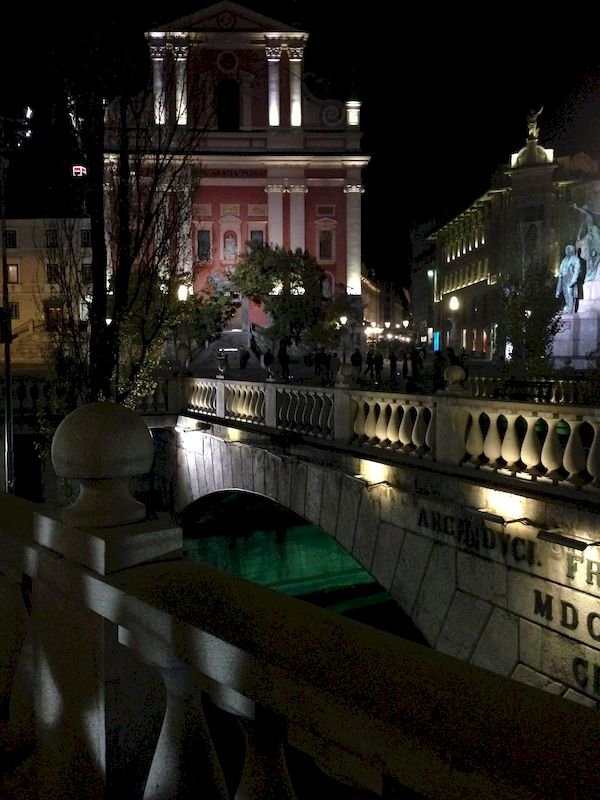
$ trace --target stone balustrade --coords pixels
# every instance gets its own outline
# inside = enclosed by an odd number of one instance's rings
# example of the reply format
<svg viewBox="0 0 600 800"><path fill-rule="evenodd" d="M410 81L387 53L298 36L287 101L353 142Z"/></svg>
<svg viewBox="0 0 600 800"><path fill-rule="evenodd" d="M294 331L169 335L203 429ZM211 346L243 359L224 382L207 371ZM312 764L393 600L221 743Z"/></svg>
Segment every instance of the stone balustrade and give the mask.
<svg viewBox="0 0 600 800"><path fill-rule="evenodd" d="M358 390L350 388L326 388L270 383L255 383L189 378L182 381L181 414L219 419L328 441L334 445L369 452L374 457L385 452L385 458L429 459L441 464L503 474L518 481L539 481L550 485L582 488L594 492L598 490L600 475L600 409L594 406L498 400L472 396L466 392L429 395L405 394L383 390Z"/></svg>
<svg viewBox="0 0 600 800"><path fill-rule="evenodd" d="M15 754L22 743L35 743L35 755L20 767L30 780L29 796L53 800L95 800L125 796L134 800L162 800L205 796L222 800L295 799L294 781L285 759L293 747L337 781L388 799L400 796L405 786L426 797L493 799L520 797L556 799L596 796L598 729L597 712L393 636L370 628L206 566L181 560L181 530L165 519L143 520L137 503L124 492L129 478L150 466L149 434L134 413L107 402L79 408L60 425L52 446L56 472L82 481L82 495L59 513L6 494L0 494L0 668L0 696L3 701L2 749ZM233 788L206 709L207 697L220 714L240 720L245 733L243 766ZM331 424L311 411L294 409L291 419L312 426ZM253 393L244 412L247 419L261 415ZM10 783L4 783L2 795L10 797Z"/></svg>

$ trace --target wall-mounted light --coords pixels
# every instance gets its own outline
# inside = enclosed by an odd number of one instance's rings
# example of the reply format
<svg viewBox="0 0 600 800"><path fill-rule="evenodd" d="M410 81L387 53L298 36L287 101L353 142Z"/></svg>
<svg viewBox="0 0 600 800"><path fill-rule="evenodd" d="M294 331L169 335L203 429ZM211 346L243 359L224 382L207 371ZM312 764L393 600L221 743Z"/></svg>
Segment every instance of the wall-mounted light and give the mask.
<svg viewBox="0 0 600 800"><path fill-rule="evenodd" d="M373 481L369 480L365 475L361 474L355 474L353 477L360 480L365 483L368 491L369 491L376 486L383 485L391 488L391 484L387 480Z"/></svg>
<svg viewBox="0 0 600 800"><path fill-rule="evenodd" d="M585 541L567 535L560 529L540 529L537 535L538 540L545 541L565 547L583 551L590 547L599 545L600 541Z"/></svg>
<svg viewBox="0 0 600 800"><path fill-rule="evenodd" d="M532 521L526 517L515 518L506 520L503 516L496 513L486 508L469 508L466 509L470 515L480 518L486 521L496 523L504 526L516 523L526 524L530 526L533 525Z"/></svg>

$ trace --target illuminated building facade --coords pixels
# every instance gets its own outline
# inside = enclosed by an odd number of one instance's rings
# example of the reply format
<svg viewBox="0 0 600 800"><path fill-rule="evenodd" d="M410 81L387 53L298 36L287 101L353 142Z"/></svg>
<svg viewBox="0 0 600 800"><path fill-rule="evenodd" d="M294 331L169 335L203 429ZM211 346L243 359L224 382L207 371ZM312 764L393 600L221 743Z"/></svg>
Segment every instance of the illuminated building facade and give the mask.
<svg viewBox="0 0 600 800"><path fill-rule="evenodd" d="M586 268L585 249L581 240L581 215L575 208L593 200L599 175L597 162L582 153L573 156L555 157L553 150L541 146L538 141L539 132L536 124L528 120L528 136L524 147L493 176L489 190L461 213L428 235L430 250L423 249L422 258L414 259L418 290L414 293L415 313L432 349L463 348L469 356L490 359L497 355L504 355L504 344L497 337L499 283L518 268L525 280L533 268L546 267L555 277L567 243L574 244L582 261L582 281ZM586 317L584 303L580 301L579 314L565 315L566 328L576 330ZM572 361L577 346L570 340L565 346Z"/></svg>
<svg viewBox="0 0 600 800"><path fill-rule="evenodd" d="M239 255L250 241L309 251L325 271L324 296L330 296L341 287L359 298L361 293L361 222L362 172L369 158L360 151L360 101L320 101L309 92L303 80L303 60L308 34L228 1L220 2L147 33L153 65L153 124L156 130L175 125L183 136L193 129L199 132L186 156L189 164L191 214L190 245L182 268L193 275L194 289L199 291L210 281L225 285ZM260 307L242 299L239 315L233 324L247 330L252 323L263 324L267 321Z"/></svg>

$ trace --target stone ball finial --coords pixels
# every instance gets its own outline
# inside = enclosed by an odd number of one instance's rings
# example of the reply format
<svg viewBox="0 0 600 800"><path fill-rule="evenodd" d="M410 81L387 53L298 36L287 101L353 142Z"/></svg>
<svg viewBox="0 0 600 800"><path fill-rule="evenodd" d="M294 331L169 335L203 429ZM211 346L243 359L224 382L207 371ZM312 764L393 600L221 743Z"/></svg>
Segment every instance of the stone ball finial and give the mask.
<svg viewBox="0 0 600 800"><path fill-rule="evenodd" d="M444 378L447 384L447 390L451 391L462 390L463 388L462 384L466 377L466 371L462 366L455 364L447 367L444 372Z"/></svg>
<svg viewBox="0 0 600 800"><path fill-rule="evenodd" d="M63 520L69 524L84 527L110 527L141 521L147 516L145 506L132 497L129 486L131 478L150 472L154 456L153 439L147 426L137 413L113 402L101 401L85 405L71 412L59 425L52 440L51 459L57 475L78 480L82 488L75 502L62 510Z"/></svg>

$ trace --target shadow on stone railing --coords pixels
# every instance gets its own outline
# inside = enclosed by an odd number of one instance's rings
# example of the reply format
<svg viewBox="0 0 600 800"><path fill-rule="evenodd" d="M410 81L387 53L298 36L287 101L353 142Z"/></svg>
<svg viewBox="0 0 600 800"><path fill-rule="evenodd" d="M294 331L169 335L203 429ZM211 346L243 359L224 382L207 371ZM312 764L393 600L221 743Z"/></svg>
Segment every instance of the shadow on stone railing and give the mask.
<svg viewBox="0 0 600 800"><path fill-rule="evenodd" d="M518 797L559 799L597 796L596 758L600 730L594 711L293 599L204 565L181 561L181 530L165 520L145 520L143 507L128 494L129 479L149 469L153 451L149 432L138 415L108 402L78 408L59 425L51 451L57 474L80 481L79 498L59 514L8 495L0 495L1 663L4 752L18 759L19 745L32 744L35 755L19 767L30 780L28 791L14 796L52 800L95 800L120 797L149 800L201 797L247 800L293 800L296 796L287 757L296 750L334 781L385 798L400 797L406 786L424 797L487 800ZM210 709L241 723L245 739L238 738L239 768L231 768L234 737L219 738ZM10 798L11 769L4 758L2 795ZM548 769L531 769L544 762Z"/></svg>

